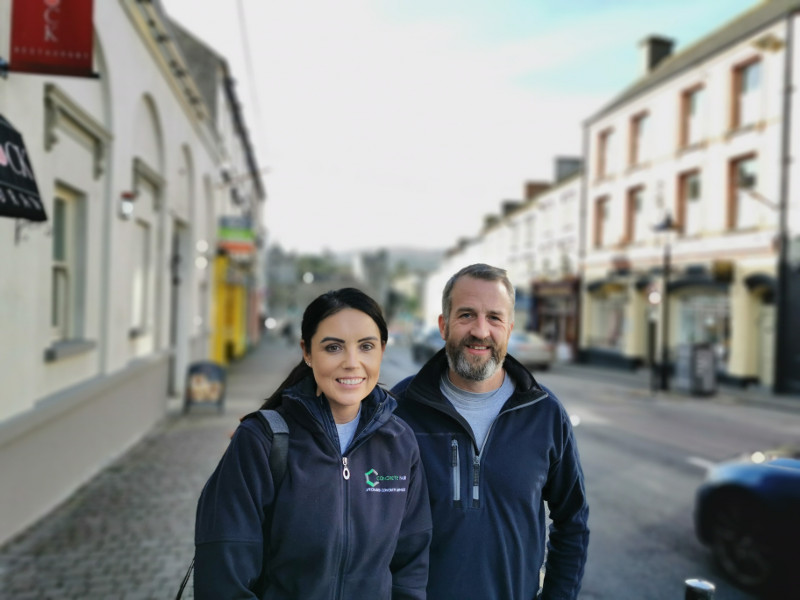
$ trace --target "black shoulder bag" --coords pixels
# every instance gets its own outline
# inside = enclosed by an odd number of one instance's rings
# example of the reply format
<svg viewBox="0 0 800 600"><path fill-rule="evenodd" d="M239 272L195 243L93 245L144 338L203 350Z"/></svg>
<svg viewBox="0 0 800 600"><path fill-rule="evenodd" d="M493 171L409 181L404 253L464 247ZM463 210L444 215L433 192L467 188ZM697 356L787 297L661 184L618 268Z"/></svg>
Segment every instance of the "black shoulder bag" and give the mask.
<svg viewBox="0 0 800 600"><path fill-rule="evenodd" d="M275 410L259 410L256 414L263 419L272 435L272 445L269 458L269 463L275 490L277 491L286 473L288 458L288 437L289 431L287 423L281 414ZM181 583L175 600L180 600L193 570L194 562L193 558Z"/></svg>

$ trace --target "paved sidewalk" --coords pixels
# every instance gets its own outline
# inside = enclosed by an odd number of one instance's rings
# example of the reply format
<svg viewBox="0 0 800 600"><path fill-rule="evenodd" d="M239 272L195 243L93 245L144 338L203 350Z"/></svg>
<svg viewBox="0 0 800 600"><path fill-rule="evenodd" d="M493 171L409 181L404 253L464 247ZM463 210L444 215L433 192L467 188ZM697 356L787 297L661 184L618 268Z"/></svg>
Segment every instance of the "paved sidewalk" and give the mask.
<svg viewBox="0 0 800 600"><path fill-rule="evenodd" d="M800 395L776 395L769 390L758 386L740 387L727 384L718 384L715 394L704 396L695 396L676 389L674 380L670 379L670 390L662 391L658 389L660 381L653 382L650 370L644 367L633 371L614 368L573 363L558 363L552 367L552 373L592 381L598 383L607 383L628 388L632 395L639 396L681 399L694 398L699 401L756 406L767 409L796 413L800 413Z"/></svg>
<svg viewBox="0 0 800 600"><path fill-rule="evenodd" d="M276 388L300 356L299 349L289 347L281 340L267 339L229 369L225 415L213 410L194 409L187 415L182 415L180 399L171 399L169 414L150 434L80 489L67 501L33 526L0 548L0 599L5 600L160 600L173 598L193 554L194 513L200 490L216 465L240 416L258 407L266 396ZM193 598L190 589L184 598Z"/></svg>

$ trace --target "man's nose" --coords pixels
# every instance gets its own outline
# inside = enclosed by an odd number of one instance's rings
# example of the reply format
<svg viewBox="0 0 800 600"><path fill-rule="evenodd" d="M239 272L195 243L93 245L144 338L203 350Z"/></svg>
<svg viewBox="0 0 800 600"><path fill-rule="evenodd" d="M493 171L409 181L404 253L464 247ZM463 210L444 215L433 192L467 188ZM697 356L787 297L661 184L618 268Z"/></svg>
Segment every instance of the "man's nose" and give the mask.
<svg viewBox="0 0 800 600"><path fill-rule="evenodd" d="M478 315L473 322L473 326L471 329L471 334L475 337L481 339L487 338L490 334L490 330L489 326L488 321L485 316Z"/></svg>

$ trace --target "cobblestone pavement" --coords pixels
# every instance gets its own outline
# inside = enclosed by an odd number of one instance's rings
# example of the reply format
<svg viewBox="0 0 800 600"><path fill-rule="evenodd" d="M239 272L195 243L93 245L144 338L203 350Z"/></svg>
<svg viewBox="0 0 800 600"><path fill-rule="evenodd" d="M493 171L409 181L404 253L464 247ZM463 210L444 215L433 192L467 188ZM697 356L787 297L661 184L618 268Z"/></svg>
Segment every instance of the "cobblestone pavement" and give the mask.
<svg viewBox="0 0 800 600"><path fill-rule="evenodd" d="M194 408L187 415L181 414L180 399L171 399L168 416L149 434L119 459L111 464L47 516L0 548L0 600L92 600L97 599L156 600L173 599L193 554L194 514L199 493L217 463L240 416L258 407L265 396L273 391L300 356L299 348L289 349L284 341L267 339L229 369L225 413ZM183 598L194 597L189 587Z"/></svg>

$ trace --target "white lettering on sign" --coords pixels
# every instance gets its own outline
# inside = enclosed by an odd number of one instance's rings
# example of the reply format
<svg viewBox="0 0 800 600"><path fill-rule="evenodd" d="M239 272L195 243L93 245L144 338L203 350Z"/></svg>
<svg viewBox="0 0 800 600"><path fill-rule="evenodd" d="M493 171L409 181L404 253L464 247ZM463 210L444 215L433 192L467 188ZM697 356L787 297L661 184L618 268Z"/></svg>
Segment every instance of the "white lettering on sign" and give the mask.
<svg viewBox="0 0 800 600"><path fill-rule="evenodd" d="M44 41L58 43L58 38L56 34L59 24L58 20L60 9L61 0L44 0L45 7L47 7L44 12Z"/></svg>
<svg viewBox="0 0 800 600"><path fill-rule="evenodd" d="M4 167L9 166L16 175L32 180L35 180L32 171L28 163L25 149L18 146L8 141L5 145L1 153L0 164Z"/></svg>

